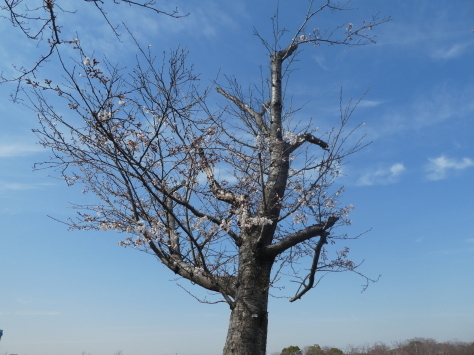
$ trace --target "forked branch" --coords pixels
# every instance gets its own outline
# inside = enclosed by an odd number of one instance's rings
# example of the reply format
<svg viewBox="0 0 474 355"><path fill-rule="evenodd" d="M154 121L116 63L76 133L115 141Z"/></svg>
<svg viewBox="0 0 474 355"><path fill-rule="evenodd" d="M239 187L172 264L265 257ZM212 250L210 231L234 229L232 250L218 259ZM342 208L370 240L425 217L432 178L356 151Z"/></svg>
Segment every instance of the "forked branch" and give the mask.
<svg viewBox="0 0 474 355"><path fill-rule="evenodd" d="M263 253L266 256L273 258L287 250L292 247L302 242L318 236L324 238L330 234L326 231L335 225L334 224L339 220L339 217L330 216L324 224L319 224L308 227L295 233L291 234L280 241L276 243L270 245L264 248Z"/></svg>
<svg viewBox="0 0 474 355"><path fill-rule="evenodd" d="M218 93L219 93L235 104L240 110L250 115L254 119L258 129L261 133L266 134L268 133L268 128L263 118L263 114L255 111L247 104L244 103L236 97L228 93L218 86L216 89Z"/></svg>

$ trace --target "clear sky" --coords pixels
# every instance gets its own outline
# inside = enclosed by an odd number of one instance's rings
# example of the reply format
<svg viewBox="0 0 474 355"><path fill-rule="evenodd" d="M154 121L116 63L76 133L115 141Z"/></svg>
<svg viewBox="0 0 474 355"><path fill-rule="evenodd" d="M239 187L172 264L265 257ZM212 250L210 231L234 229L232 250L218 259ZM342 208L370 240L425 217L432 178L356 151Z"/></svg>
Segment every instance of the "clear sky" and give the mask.
<svg viewBox="0 0 474 355"><path fill-rule="evenodd" d="M383 276L361 294L363 279L353 274L334 274L326 276L317 288L293 304L282 298L270 299L268 354L290 345L304 346L316 344L340 347L382 341L388 343L415 337L427 337L442 341L454 340L474 341L474 143L474 2L470 0L354 0L355 11L321 15L315 28L360 22L377 13L393 17L391 22L374 29L379 43L363 47L324 46L303 48L286 92L296 104L306 104L298 114L324 126L337 119L340 88L346 100L359 97L370 87L370 91L353 115L354 122L365 122L364 130L371 145L350 159L340 183L347 188L343 200L356 206L350 218L355 222L345 231L354 235L372 229L356 241L348 242L354 262L366 260L358 270L372 277ZM34 112L7 99L14 86L2 84L0 106L0 328L5 332L0 344L0 354L37 355L111 355L120 350L126 355L221 354L230 313L226 304L210 305L198 303L172 281L173 275L149 255L116 245L122 236L111 232L73 232L47 215L61 220L73 215L70 203L84 203L80 187L68 188L62 181L47 177L52 171L32 171L32 164L49 159L30 130L38 125ZM260 65L266 72L268 57L258 38L252 35L254 26L263 36L271 35L271 20L277 1L221 0L168 1L190 16L179 20L157 16L123 5L109 8L110 19L115 25L125 21L142 46L151 45L158 55L179 45L190 50L189 60L201 75L202 86L210 84L217 74L234 75L244 87L260 81ZM65 8L78 11L65 19L64 37L79 37L83 46L99 60L105 55L126 67L133 67L135 48L122 26L122 43L118 42L87 1L61 1ZM8 75L12 64L29 65L37 57L37 49L2 19L0 26L1 69ZM281 23L292 32L300 25L307 2L280 0ZM41 77L59 77L53 61L43 67Z"/></svg>

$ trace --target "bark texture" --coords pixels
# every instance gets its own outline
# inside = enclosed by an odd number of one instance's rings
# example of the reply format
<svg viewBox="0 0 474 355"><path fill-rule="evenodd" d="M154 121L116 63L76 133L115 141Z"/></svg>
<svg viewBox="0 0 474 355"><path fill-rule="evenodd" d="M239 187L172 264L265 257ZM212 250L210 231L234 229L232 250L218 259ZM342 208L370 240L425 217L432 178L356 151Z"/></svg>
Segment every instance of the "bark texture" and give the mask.
<svg viewBox="0 0 474 355"><path fill-rule="evenodd" d="M267 337L268 321L268 300L270 280L270 276L272 260L263 260L258 256L259 252L255 244L251 242L242 246L239 256L239 272L237 290L233 308L231 313L228 332L223 354L228 355L254 354L256 355L265 354Z"/></svg>
<svg viewBox="0 0 474 355"><path fill-rule="evenodd" d="M270 138L270 164L264 197L259 208L260 215L273 221L270 225L254 228L254 232L243 237L239 252L239 264L236 293L229 324L229 328L223 355L265 355L268 326L268 301L271 270L275 256L264 252L266 247L272 244L277 224L275 221L279 218L281 210L281 201L285 193L290 165L289 160L289 147L282 137L282 62L296 50L297 45L293 43L284 50L275 52L271 57L271 99L269 104L270 110L270 131L261 130L261 134L268 134Z"/></svg>

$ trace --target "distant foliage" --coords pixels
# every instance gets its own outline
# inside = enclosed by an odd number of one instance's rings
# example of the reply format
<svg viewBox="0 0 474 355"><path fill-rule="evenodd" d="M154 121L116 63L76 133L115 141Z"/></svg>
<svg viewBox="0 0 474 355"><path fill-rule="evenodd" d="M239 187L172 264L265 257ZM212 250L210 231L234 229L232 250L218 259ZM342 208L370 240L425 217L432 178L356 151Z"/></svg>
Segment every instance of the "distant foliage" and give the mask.
<svg viewBox="0 0 474 355"><path fill-rule="evenodd" d="M314 345L305 347L303 353L305 355L335 355L344 354L343 351L337 348L322 347L322 348L317 344Z"/></svg>
<svg viewBox="0 0 474 355"><path fill-rule="evenodd" d="M392 347L380 342L371 346L355 347L350 347L345 351L345 355L427 355L474 355L474 342L469 343L463 342L453 341L442 343L438 343L435 339L419 338L415 338L400 342L394 343Z"/></svg>
<svg viewBox="0 0 474 355"><path fill-rule="evenodd" d="M292 354L305 355L474 355L474 342L469 343L465 342L453 341L442 343L438 343L435 339L421 338L415 338L404 341L394 343L392 347L380 342L375 343L372 345L356 346L349 345L344 351L338 348L322 347L317 344L304 347L302 351L296 346L291 346L282 350L283 351L272 355L288 355Z"/></svg>
<svg viewBox="0 0 474 355"><path fill-rule="evenodd" d="M308 346L304 348L304 354L307 355L324 355L324 352L319 345L316 344L312 346Z"/></svg>
<svg viewBox="0 0 474 355"><path fill-rule="evenodd" d="M288 347L283 349L280 355L301 355L303 354L299 347L297 346L290 346Z"/></svg>

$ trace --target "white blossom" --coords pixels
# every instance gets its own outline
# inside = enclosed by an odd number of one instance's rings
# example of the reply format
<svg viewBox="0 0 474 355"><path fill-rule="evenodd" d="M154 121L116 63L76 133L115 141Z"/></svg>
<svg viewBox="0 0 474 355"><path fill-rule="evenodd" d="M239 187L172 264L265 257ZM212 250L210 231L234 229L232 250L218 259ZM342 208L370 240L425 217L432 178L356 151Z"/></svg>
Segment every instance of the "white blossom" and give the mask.
<svg viewBox="0 0 474 355"><path fill-rule="evenodd" d="M143 225L141 225L136 228L137 232L142 233L146 231L146 227Z"/></svg>
<svg viewBox="0 0 474 355"><path fill-rule="evenodd" d="M231 225L232 227L233 221L231 220L224 219L221 221L220 228L226 231L230 230Z"/></svg>
<svg viewBox="0 0 474 355"><path fill-rule="evenodd" d="M300 212L295 212L293 216L293 222L294 224L298 224L306 222L308 218L306 215Z"/></svg>
<svg viewBox="0 0 474 355"><path fill-rule="evenodd" d="M103 110L105 111L101 111L98 115L99 120L101 121L105 121L112 118L112 112Z"/></svg>
<svg viewBox="0 0 474 355"><path fill-rule="evenodd" d="M208 220L206 216L198 218L196 223L194 224L193 229L196 230L200 230L203 223Z"/></svg>
<svg viewBox="0 0 474 355"><path fill-rule="evenodd" d="M265 217L254 217L250 219L253 225L270 225L274 222L270 219Z"/></svg>
<svg viewBox="0 0 474 355"><path fill-rule="evenodd" d="M293 132L287 131L284 136L283 138L284 140L288 140L291 145L292 143L292 145L298 142L299 140L299 139L298 135L294 134Z"/></svg>
<svg viewBox="0 0 474 355"><path fill-rule="evenodd" d="M118 242L118 245L125 247L129 246L133 243L132 242L128 237L126 240Z"/></svg>
<svg viewBox="0 0 474 355"><path fill-rule="evenodd" d="M147 244L147 242L146 238L145 238L138 236L137 236L133 242L134 242L134 246L132 247L136 248Z"/></svg>
<svg viewBox="0 0 474 355"><path fill-rule="evenodd" d="M238 220L239 218L239 223L241 228L249 228L253 226L257 226L270 225L274 222L270 219L265 217L248 217L248 213L244 212L239 215Z"/></svg>
<svg viewBox="0 0 474 355"><path fill-rule="evenodd" d="M84 65L86 66L90 65L91 59L92 58L86 57L85 58L83 62Z"/></svg>
<svg viewBox="0 0 474 355"><path fill-rule="evenodd" d="M270 146L270 139L267 137L260 135L258 135L254 137L255 147L256 147L260 150L264 151L268 151L268 150Z"/></svg>
<svg viewBox="0 0 474 355"><path fill-rule="evenodd" d="M103 222L100 222L99 224L99 228L102 230L106 231L110 229L107 223Z"/></svg>
<svg viewBox="0 0 474 355"><path fill-rule="evenodd" d="M329 210L330 210L336 207L337 205L337 201L335 199L331 198L327 198L324 202L324 207Z"/></svg>

